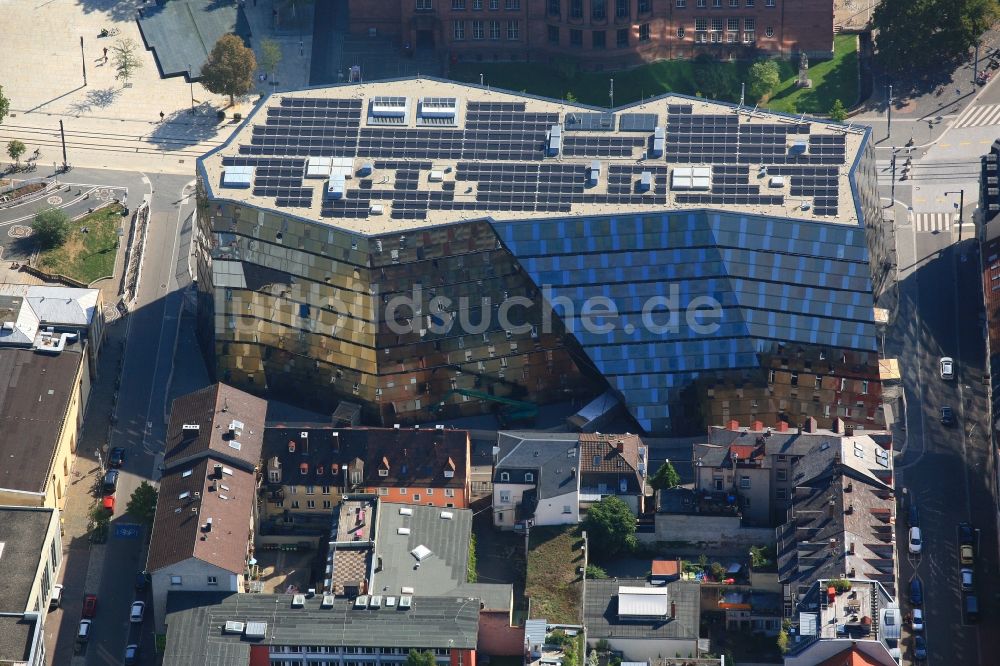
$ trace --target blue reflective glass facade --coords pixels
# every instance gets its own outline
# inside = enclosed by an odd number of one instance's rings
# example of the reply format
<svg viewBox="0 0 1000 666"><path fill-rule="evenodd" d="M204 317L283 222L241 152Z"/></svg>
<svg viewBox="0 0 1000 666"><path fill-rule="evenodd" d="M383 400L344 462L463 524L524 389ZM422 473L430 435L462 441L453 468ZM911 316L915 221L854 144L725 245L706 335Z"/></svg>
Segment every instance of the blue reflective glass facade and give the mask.
<svg viewBox="0 0 1000 666"><path fill-rule="evenodd" d="M681 392L706 374L762 371L786 345L803 345L830 350L876 351L869 255L864 229L852 226L708 211L681 211L668 213L493 223L496 233L553 306L597 370L622 397L639 424L648 431L668 431L682 406ZM705 314L718 303L717 317Z"/></svg>

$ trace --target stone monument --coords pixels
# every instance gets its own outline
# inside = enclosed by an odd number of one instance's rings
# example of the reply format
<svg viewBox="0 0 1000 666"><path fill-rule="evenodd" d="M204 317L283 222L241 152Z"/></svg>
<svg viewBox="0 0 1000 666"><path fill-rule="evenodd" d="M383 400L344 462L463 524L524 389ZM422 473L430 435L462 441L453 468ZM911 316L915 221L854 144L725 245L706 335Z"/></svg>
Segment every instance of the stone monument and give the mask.
<svg viewBox="0 0 1000 666"><path fill-rule="evenodd" d="M808 76L809 59L806 53L802 52L800 55L799 72L796 85L801 88L812 88L812 83Z"/></svg>

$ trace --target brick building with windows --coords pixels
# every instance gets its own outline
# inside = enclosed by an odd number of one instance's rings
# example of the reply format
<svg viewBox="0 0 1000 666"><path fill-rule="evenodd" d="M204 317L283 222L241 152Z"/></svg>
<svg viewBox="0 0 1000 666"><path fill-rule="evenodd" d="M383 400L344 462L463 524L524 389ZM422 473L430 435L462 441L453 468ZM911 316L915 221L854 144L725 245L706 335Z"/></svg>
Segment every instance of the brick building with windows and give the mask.
<svg viewBox="0 0 1000 666"><path fill-rule="evenodd" d="M391 1L349 0L350 30L359 34L385 34L397 37L401 44L420 49L437 48L454 60L547 60L559 56L573 56L600 68L612 68L665 59L688 59L705 53L722 59L751 57L762 54L786 57L803 52L812 57L829 57L833 51L834 13L832 0L397 0Z"/></svg>

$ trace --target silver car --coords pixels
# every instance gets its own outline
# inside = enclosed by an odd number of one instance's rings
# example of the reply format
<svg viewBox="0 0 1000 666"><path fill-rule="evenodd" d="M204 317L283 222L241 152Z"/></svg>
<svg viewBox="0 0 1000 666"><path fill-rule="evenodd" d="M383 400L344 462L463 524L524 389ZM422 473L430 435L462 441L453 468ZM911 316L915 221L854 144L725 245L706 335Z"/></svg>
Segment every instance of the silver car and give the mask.
<svg viewBox="0 0 1000 666"><path fill-rule="evenodd" d="M942 379L947 380L952 380L954 377L954 363L952 357L942 357L940 360L940 374Z"/></svg>

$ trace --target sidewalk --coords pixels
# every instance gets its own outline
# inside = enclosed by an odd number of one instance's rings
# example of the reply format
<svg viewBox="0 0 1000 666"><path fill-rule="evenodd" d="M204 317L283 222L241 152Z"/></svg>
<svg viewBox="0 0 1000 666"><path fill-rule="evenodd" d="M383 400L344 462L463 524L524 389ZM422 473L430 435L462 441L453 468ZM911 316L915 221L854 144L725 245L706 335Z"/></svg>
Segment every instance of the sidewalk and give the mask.
<svg viewBox="0 0 1000 666"><path fill-rule="evenodd" d="M217 122L216 110L247 114L258 94L249 95L229 109L227 97L210 93L199 84L189 85L183 77L161 78L152 52L145 49L135 17L142 0L89 0L85 2L3 2L5 25L17 28L4 31L5 48L0 51L0 71L4 71L3 91L10 101L10 114L0 126L0 143L16 138L41 151L40 164L63 163L59 131L62 120L66 136L68 162L75 166L191 174L197 157L221 144L235 125ZM271 0L259 0L256 7L250 1L243 6L253 29L251 44L259 56L261 38L274 38L281 45L283 56L277 76L282 91L307 85L311 52L311 26L304 33L276 34L269 24L273 5ZM132 38L139 46L138 53L142 66L127 87L115 79L112 65L104 62L103 49L123 38ZM101 28L119 28L116 37L98 38ZM261 92L273 89L266 83L261 83ZM198 113L191 113L193 96Z"/></svg>

